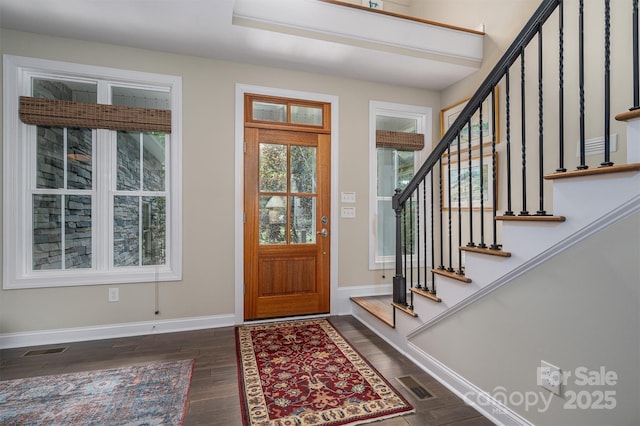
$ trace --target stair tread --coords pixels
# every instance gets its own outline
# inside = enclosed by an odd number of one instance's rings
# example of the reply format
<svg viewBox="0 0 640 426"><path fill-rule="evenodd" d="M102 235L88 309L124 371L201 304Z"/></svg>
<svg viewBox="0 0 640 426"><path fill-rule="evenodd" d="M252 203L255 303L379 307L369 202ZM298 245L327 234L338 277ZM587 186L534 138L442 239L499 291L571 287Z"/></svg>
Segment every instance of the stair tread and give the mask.
<svg viewBox="0 0 640 426"><path fill-rule="evenodd" d="M537 215L533 214L531 215L504 215L495 217L496 220L507 221L512 221L547 222L564 222L567 218L563 216L545 215Z"/></svg>
<svg viewBox="0 0 640 426"><path fill-rule="evenodd" d="M383 322L391 328L396 328L393 319L393 308L390 308L390 303L392 300L392 296L388 295L381 296L351 297L352 301Z"/></svg>
<svg viewBox="0 0 640 426"><path fill-rule="evenodd" d="M640 171L640 163L617 165L593 168L554 173L548 174L543 177L546 179L556 179L577 177L595 175L636 171Z"/></svg>
<svg viewBox="0 0 640 426"><path fill-rule="evenodd" d="M410 289L412 292L426 298L438 303L442 302L442 299L433 294L427 290L423 288L415 288L415 287Z"/></svg>
<svg viewBox="0 0 640 426"><path fill-rule="evenodd" d="M457 274L456 272L451 272L441 269L432 269L431 271L436 274L447 277L466 283L470 283L473 281L469 278L468 278L464 275Z"/></svg>
<svg viewBox="0 0 640 426"><path fill-rule="evenodd" d="M504 257L511 257L511 253L505 251L501 249L483 248L477 247L461 246L460 250L490 255Z"/></svg>

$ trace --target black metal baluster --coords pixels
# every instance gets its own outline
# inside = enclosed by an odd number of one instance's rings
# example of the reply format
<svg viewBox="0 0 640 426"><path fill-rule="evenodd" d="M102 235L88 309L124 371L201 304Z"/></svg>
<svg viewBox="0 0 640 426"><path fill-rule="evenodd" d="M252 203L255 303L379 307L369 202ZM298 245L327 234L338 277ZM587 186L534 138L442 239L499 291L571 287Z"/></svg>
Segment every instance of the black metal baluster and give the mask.
<svg viewBox="0 0 640 426"><path fill-rule="evenodd" d="M448 213L447 211L448 223L448 245L449 265L446 270L449 272L454 272L452 265L452 233L451 200L451 144L448 145L447 152L447 180L448 184L447 193Z"/></svg>
<svg viewBox="0 0 640 426"><path fill-rule="evenodd" d="M439 216L440 238L440 264L438 269L445 270L444 261L444 240L443 217L443 210L444 206L443 193L443 176L441 176L439 184L440 185L439 196ZM440 157L439 162L439 169L442 173L442 157Z"/></svg>
<svg viewBox="0 0 640 426"><path fill-rule="evenodd" d="M514 212L512 210L512 197L511 174L511 121L510 117L511 113L510 108L510 80L509 69L507 69L505 75L505 92L506 136L507 184L507 211L503 214L506 216L514 216Z"/></svg>
<svg viewBox="0 0 640 426"><path fill-rule="evenodd" d="M460 189L457 196L458 218L458 270L455 272L459 275L464 275L464 271L462 263L462 217L461 198ZM462 186L461 181L461 135L462 134L458 133L457 138L457 182L459 189Z"/></svg>
<svg viewBox="0 0 640 426"><path fill-rule="evenodd" d="M585 92L584 88L585 84L584 75L584 0L580 0L579 3L579 101L580 105L579 130L579 143L580 163L577 168L578 170L588 169L585 157Z"/></svg>
<svg viewBox="0 0 640 426"><path fill-rule="evenodd" d="M434 173L432 169L430 173L431 179L431 185L430 189L431 193L431 210L430 208L431 216L431 265L432 269L435 267L435 227L434 204ZM435 281L435 273L432 271L431 275L432 279L432 284L430 292L435 295L436 294Z"/></svg>
<svg viewBox="0 0 640 426"><path fill-rule="evenodd" d="M471 118L468 119L467 126L467 132L468 154L468 172L469 194L469 242L467 243L467 247L474 247L477 245L474 243L473 222L473 199L472 190L473 186L472 177L472 154L471 131Z"/></svg>
<svg viewBox="0 0 640 426"><path fill-rule="evenodd" d="M558 96L559 104L558 106L559 110L559 166L556 170L556 172L566 172L566 168L564 166L564 160L565 156L564 149L564 13L563 0L559 0L558 9L559 7L559 92Z"/></svg>
<svg viewBox="0 0 640 426"><path fill-rule="evenodd" d="M491 183L493 190L492 222L493 226L493 242L490 247L492 249L499 250L500 246L497 242L497 222L496 218L497 214L497 191L498 193L496 170L496 144L497 142L496 131L496 87L494 87L491 93L492 114L490 119L492 124L492 155L491 153L492 161L492 170Z"/></svg>
<svg viewBox="0 0 640 426"><path fill-rule="evenodd" d="M602 167L612 166L614 164L610 159L610 124L611 110L610 106L611 102L610 95L610 54L610 35L611 29L610 6L610 0L605 0L605 58L604 95L605 99L604 114L604 161L599 165Z"/></svg>
<svg viewBox="0 0 640 426"><path fill-rule="evenodd" d="M408 201L409 203L408 213L409 215L409 237L408 235L409 246L406 255L409 259L409 268L410 284L409 288L413 288L414 280L414 231L413 224L414 214L413 210L414 196L411 196ZM413 309L413 292L409 292L410 302L407 306L411 309Z"/></svg>
<svg viewBox="0 0 640 426"><path fill-rule="evenodd" d="M404 293L402 296L403 301L402 305L407 305L406 301L407 285L407 279L410 279L408 272L407 255L408 251L407 244L408 239L407 236L407 225L408 219L407 221L408 205L408 201L404 204L403 217L403 264L404 270L403 275L405 278L405 284Z"/></svg>
<svg viewBox="0 0 640 426"><path fill-rule="evenodd" d="M478 245L479 248L486 248L484 228L485 228L484 221L484 174L483 159L484 161L483 147L484 143L483 138L483 103L481 103L479 107L479 177L480 201L480 242Z"/></svg>
<svg viewBox="0 0 640 426"><path fill-rule="evenodd" d="M413 288L413 282L414 284L413 275L414 268L413 265L413 259L414 255L413 250L415 241L413 241L414 232L413 231L413 195L409 200L409 247L407 251L407 255L409 259L409 288Z"/></svg>
<svg viewBox="0 0 640 426"><path fill-rule="evenodd" d="M526 190L526 179L527 175L526 170L526 116L525 101L526 97L525 80L525 50L523 45L521 51L521 121L522 151L521 155L522 167L522 210L520 213L521 217L530 215L526 208L527 203Z"/></svg>
<svg viewBox="0 0 640 426"><path fill-rule="evenodd" d="M633 65L634 105L629 109L632 110L640 109L640 70L639 47L639 43L638 4L638 0L633 0L633 11L632 15L633 19L633 55L632 53L633 61Z"/></svg>
<svg viewBox="0 0 640 426"><path fill-rule="evenodd" d="M540 23L538 31L538 113L539 127L538 125L539 141L538 169L539 175L539 208L535 215L547 215L544 206L544 137L543 102L543 49L542 26Z"/></svg>
<svg viewBox="0 0 640 426"><path fill-rule="evenodd" d="M420 229L420 186L419 184L415 191L417 200L416 205L416 231L415 233L416 237L416 241L415 245L416 249L417 271L417 281L416 288L421 289L421 273L420 262L421 258L420 254L420 236L421 238Z"/></svg>
<svg viewBox="0 0 640 426"><path fill-rule="evenodd" d="M423 263L425 270L425 274L424 281L425 279L424 288L429 291L429 288L427 282L427 271L428 263L427 259L428 255L427 236L428 236L427 227L426 216L423 225L423 246L424 256ZM426 178L422 180L423 186L423 209L425 216L427 211L427 193L426 189L427 187L427 183Z"/></svg>

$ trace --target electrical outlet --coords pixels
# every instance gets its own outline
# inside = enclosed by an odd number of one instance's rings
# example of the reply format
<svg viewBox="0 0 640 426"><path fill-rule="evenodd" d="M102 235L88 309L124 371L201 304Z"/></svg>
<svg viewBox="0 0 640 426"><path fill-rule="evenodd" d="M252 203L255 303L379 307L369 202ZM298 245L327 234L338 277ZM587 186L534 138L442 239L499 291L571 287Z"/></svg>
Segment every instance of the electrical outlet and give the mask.
<svg viewBox="0 0 640 426"><path fill-rule="evenodd" d="M541 361L541 365L538 371L538 385L544 388L557 395L561 396L561 388L563 380L563 376L562 372L559 368L548 363L544 361Z"/></svg>
<svg viewBox="0 0 640 426"><path fill-rule="evenodd" d="M108 291L108 301L111 302L118 302L119 300L119 288L109 288Z"/></svg>

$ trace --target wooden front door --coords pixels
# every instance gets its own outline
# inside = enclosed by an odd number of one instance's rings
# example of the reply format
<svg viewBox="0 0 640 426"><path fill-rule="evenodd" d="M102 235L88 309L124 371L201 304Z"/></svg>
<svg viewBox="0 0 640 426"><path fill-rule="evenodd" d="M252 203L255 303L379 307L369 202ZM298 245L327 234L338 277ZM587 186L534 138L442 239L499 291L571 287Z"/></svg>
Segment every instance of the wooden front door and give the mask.
<svg viewBox="0 0 640 426"><path fill-rule="evenodd" d="M300 119L293 116L297 105L312 109L306 113L329 115L326 105L307 105L302 101L275 99L257 99L249 95L245 107L251 109L261 108L269 110L276 106L285 105L284 116L276 116L280 121L271 122L271 115L251 113L245 123L245 177L244 200L245 209L244 250L244 278L245 282L244 313L245 320L328 313L330 309L330 186L330 134L325 130L326 123L312 125L297 123Z"/></svg>

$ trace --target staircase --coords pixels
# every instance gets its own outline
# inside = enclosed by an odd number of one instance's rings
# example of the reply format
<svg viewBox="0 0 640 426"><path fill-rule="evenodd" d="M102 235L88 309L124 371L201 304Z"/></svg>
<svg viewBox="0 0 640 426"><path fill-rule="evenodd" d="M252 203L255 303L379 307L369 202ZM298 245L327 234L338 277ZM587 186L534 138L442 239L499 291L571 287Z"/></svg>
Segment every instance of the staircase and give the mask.
<svg viewBox="0 0 640 426"><path fill-rule="evenodd" d="M407 187L396 191L393 204L396 212L396 267L392 295L352 298L353 315L432 373L434 368L461 386L486 397L488 391L476 388L425 354L428 350L419 346L430 328L462 311L502 287L599 232L640 211L640 116L638 78L638 0L615 2L615 8L626 8L626 14L614 9L614 15L627 20L612 19L610 1L586 3L592 9L585 13L585 1L544 0L527 24L478 89ZM522 412L493 401L494 412L478 408L499 424L530 424ZM633 42L615 46L633 59L625 70L611 60L611 39L616 32L632 33ZM591 47L592 37L584 37L585 16L602 16L602 37ZM623 164L614 164L611 157L612 133L623 135L616 142L626 149L626 158L617 158ZM482 142L485 122L489 122L489 143L474 143L472 126L476 125ZM597 62L585 63L585 52L602 52ZM632 82L621 90L611 89L611 80ZM611 113L611 106L624 102L629 109ZM590 155L595 138L604 135L596 144L602 154ZM485 168L471 164L477 158L486 158ZM605 65L594 78L594 63ZM469 179L466 193L462 187L467 175ZM455 181L459 187L442 186ZM482 106L492 102L489 112ZM639 268L637 262L627 267ZM603 287L603 301L608 288Z"/></svg>

